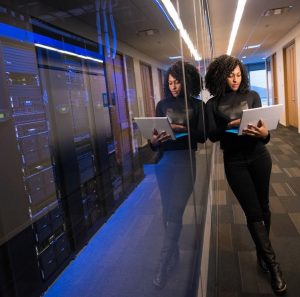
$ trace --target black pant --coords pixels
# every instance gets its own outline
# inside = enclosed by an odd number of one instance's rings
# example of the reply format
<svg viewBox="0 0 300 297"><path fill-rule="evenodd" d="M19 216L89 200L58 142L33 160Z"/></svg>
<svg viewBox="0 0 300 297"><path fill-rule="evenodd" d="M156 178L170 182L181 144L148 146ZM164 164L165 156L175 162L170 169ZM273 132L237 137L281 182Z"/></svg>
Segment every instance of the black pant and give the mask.
<svg viewBox="0 0 300 297"><path fill-rule="evenodd" d="M156 176L161 197L162 207L162 213L165 232L161 252L161 263L167 264L170 259L171 255L175 252L178 247L178 242L182 226L182 219L185 208L189 198L192 193L195 179L196 168L195 159L195 151L190 152L187 150L176 150L172 151L166 151L160 161L155 167Z"/></svg>
<svg viewBox="0 0 300 297"><path fill-rule="evenodd" d="M155 171L160 193L161 197L163 214L163 221L177 223L181 225L182 221L182 217L188 200L193 190L196 170L195 157L195 150L191 151L192 160L190 160L190 152L187 150L175 150L173 151L166 151L159 163L155 167Z"/></svg>
<svg viewBox="0 0 300 297"><path fill-rule="evenodd" d="M272 164L272 160L268 151L264 145L258 145L254 150L234 153L230 152L224 152L224 164L227 180L234 194L238 200L245 214L248 223L262 221L270 216L269 203L269 187Z"/></svg>

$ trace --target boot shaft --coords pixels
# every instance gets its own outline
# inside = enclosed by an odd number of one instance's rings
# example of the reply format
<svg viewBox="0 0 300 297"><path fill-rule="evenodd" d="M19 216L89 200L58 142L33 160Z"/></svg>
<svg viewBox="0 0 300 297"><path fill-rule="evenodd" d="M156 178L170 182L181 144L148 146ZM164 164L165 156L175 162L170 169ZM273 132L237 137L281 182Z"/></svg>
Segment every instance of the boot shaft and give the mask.
<svg viewBox="0 0 300 297"><path fill-rule="evenodd" d="M248 223L248 228L253 239L255 243L257 249L265 262L270 273L271 279L271 283L273 290L277 293L286 292L286 284L282 276L282 272L281 271L278 262L277 264L275 253L273 249L269 238L267 229L264 222L254 222L252 223Z"/></svg>

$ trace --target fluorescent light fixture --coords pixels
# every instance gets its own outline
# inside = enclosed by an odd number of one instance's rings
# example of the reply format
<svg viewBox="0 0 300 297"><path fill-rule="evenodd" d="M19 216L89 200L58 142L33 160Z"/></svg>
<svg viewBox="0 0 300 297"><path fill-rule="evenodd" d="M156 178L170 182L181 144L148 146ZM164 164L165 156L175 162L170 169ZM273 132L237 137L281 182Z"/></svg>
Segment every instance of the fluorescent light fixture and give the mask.
<svg viewBox="0 0 300 297"><path fill-rule="evenodd" d="M238 3L236 11L231 33L227 51L227 55L230 55L232 51L233 46L236 38L237 33L241 19L245 7L246 1L247 0L238 0Z"/></svg>
<svg viewBox="0 0 300 297"><path fill-rule="evenodd" d="M242 56L242 59L245 59L246 57L247 56Z"/></svg>
<svg viewBox="0 0 300 297"><path fill-rule="evenodd" d="M35 46L38 47L53 51L68 55L73 56L87 60L95 61L96 62L103 63L103 60L94 58L89 56L86 56L82 55L67 51L58 49L53 47L48 46L37 43L34 43Z"/></svg>
<svg viewBox="0 0 300 297"><path fill-rule="evenodd" d="M169 59L171 60L180 59L183 57L181 56L170 56Z"/></svg>
<svg viewBox="0 0 300 297"><path fill-rule="evenodd" d="M176 27L170 18L168 14L162 5L161 6L160 0L155 0L155 1L165 16L173 29L175 30L173 31L177 31Z"/></svg>
<svg viewBox="0 0 300 297"><path fill-rule="evenodd" d="M171 17L182 38L190 51L191 55L193 56L196 61L200 61L202 59L197 50L194 46L191 40L189 35L184 27L180 18L175 8L170 0L161 0L167 11L169 16Z"/></svg>
<svg viewBox="0 0 300 297"><path fill-rule="evenodd" d="M253 45L245 46L244 49L251 49L258 48L262 45L260 44L257 44Z"/></svg>

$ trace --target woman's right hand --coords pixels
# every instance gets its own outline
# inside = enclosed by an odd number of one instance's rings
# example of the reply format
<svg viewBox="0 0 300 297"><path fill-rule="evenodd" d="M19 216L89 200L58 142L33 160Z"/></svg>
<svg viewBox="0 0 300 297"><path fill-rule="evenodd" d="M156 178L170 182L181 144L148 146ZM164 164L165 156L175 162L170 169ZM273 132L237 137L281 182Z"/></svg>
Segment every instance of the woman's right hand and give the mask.
<svg viewBox="0 0 300 297"><path fill-rule="evenodd" d="M171 138L171 137L167 132L163 131L159 133L155 128L153 131L153 132L152 136L150 140L151 145L156 146L157 146L161 143Z"/></svg>
<svg viewBox="0 0 300 297"><path fill-rule="evenodd" d="M237 127L239 127L241 120L242 119L235 119L237 120L230 121L227 125L227 126L229 129Z"/></svg>

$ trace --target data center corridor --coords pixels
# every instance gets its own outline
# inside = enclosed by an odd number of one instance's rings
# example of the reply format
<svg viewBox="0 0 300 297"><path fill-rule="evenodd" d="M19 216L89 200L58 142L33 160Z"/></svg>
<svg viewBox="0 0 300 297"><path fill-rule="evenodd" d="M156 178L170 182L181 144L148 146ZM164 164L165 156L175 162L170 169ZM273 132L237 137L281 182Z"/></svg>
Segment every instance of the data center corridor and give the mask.
<svg viewBox="0 0 300 297"><path fill-rule="evenodd" d="M153 289L152 276L155 270L161 237L159 225L161 224L160 211L160 201L152 165L145 165L145 179L93 238L77 257L65 270L44 296L49 297L83 296L87 297L166 296L190 296L191 292L188 287L189 281L181 276L190 277L188 273L182 273L190 264L183 262L193 257L188 257L191 238L187 235L194 232L184 232L180 242L180 251L184 256L171 277L166 287L162 290ZM207 292L206 296L221 297L269 297L274 296L268 281L267 275L262 273L256 263L254 246L247 231L243 214L225 180L221 158L221 152L217 152L215 167L217 174L214 183L215 187L212 214L212 229ZM295 129L280 126L272 135L271 142L267 145L272 155L273 165L270 193L270 203L273 215L272 219L271 238L288 284L288 297L298 297L300 286L299 282L300 264L299 252L300 248L300 161L299 156L300 140ZM185 213L184 229L194 228L188 221L189 213L192 209L188 206Z"/></svg>

